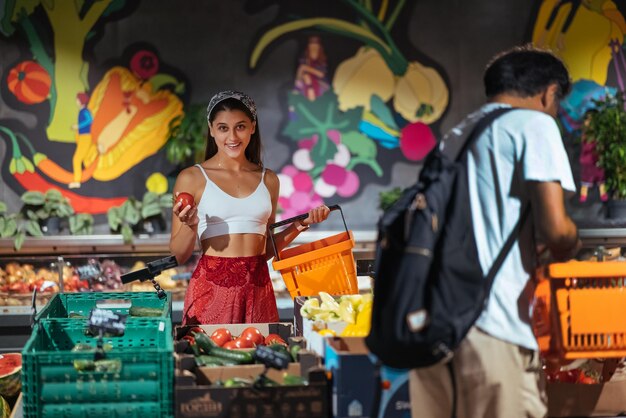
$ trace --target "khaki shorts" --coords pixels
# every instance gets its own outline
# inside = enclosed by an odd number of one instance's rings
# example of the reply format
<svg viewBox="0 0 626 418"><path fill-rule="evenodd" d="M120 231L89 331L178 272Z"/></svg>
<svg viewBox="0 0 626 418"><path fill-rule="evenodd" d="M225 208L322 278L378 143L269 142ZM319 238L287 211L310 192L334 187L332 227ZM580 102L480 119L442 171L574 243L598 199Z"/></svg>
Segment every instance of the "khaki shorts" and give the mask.
<svg viewBox="0 0 626 418"><path fill-rule="evenodd" d="M474 326L457 350L452 361L456 385L456 418L531 418L547 416L547 401L545 393L545 382L541 368L541 363L537 352L494 338ZM410 393L412 413L412 418L452 418L452 386L448 364L441 363L427 368L414 369L410 373Z"/></svg>

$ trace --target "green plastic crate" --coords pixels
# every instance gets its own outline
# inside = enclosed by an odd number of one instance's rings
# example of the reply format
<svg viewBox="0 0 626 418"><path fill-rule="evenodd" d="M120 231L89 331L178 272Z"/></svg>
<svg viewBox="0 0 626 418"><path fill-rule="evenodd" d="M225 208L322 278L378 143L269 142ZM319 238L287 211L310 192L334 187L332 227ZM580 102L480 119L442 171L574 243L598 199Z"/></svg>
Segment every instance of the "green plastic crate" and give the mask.
<svg viewBox="0 0 626 418"><path fill-rule="evenodd" d="M162 314L157 317L150 317L150 319L158 318L156 319L171 318L171 308L172 302L171 293L166 292L167 298L159 299L156 292L86 292L84 293L61 293L54 296L35 317L36 321L47 318L69 318L73 316L84 319L88 317L92 309L96 307L111 310L117 313L128 314L131 306L162 309Z"/></svg>
<svg viewBox="0 0 626 418"><path fill-rule="evenodd" d="M72 319L44 319L37 323L22 352L22 387L25 418L57 417L61 418L96 417L106 418L119 417L173 417L173 377L174 373L173 344L171 323L169 319L131 318L127 319L125 335L117 337L106 337L102 340L114 347L106 353L106 359L119 359L122 363L121 371L115 373L95 372L80 372L74 369L73 361L94 359L93 353L70 351L76 344L81 343L96 346L98 339L86 334L87 321Z"/></svg>

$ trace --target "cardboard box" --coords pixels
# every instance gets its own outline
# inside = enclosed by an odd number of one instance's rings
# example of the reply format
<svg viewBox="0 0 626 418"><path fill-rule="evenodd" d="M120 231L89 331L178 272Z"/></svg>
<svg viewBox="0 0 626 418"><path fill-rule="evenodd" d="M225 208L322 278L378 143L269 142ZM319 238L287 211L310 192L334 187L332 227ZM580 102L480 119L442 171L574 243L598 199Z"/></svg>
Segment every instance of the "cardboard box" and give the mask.
<svg viewBox="0 0 626 418"><path fill-rule="evenodd" d="M250 378L258 375L264 368L259 365L248 365L213 368L196 368L195 375L186 370L177 370L175 390L175 417L180 418L195 418L199 417L230 418L328 418L330 414L328 394L328 384L325 373L322 369L309 372L309 386L284 386L257 388L250 387L238 388L215 387L207 384L212 381L234 377ZM282 371L269 370L267 376L278 382L282 382ZM299 364L295 363L289 366L288 372L297 374L300 369Z"/></svg>
<svg viewBox="0 0 626 418"><path fill-rule="evenodd" d="M381 418L410 418L411 413L410 406L408 384L408 372L404 370L390 369L382 366L378 372L375 363L375 357L369 353L363 338L353 337L329 337L325 340L327 345L325 351L325 366L332 374L332 404L333 416L337 418L368 418L374 416ZM390 384L388 389L382 391L381 382L386 381ZM376 398L380 396L380 405L376 405ZM376 377L380 372L380 382ZM378 407L379 415L374 409Z"/></svg>
<svg viewBox="0 0 626 418"><path fill-rule="evenodd" d="M615 416L626 414L626 381L611 381L601 384L548 383L546 387L548 399L548 415L551 417L579 417L602 416Z"/></svg>
<svg viewBox="0 0 626 418"><path fill-rule="evenodd" d="M348 324L343 321L334 322L314 321L303 317L302 321L303 333L303 337L305 341L305 347L323 357L325 356L326 342L327 338L332 338L333 335L325 335L319 334L318 330L328 329L332 330L335 336L340 336L343 331Z"/></svg>
<svg viewBox="0 0 626 418"><path fill-rule="evenodd" d="M225 328L229 330L234 337L239 336L247 327L255 327L265 336L271 333L277 334L287 342L288 342L289 337L293 336L293 324L289 323L255 323L251 324L222 324L200 325L195 325L205 330L208 335L210 335L216 330L220 328ZM175 340L178 340L187 334L188 330L194 327L194 325L187 325L183 326L175 326Z"/></svg>

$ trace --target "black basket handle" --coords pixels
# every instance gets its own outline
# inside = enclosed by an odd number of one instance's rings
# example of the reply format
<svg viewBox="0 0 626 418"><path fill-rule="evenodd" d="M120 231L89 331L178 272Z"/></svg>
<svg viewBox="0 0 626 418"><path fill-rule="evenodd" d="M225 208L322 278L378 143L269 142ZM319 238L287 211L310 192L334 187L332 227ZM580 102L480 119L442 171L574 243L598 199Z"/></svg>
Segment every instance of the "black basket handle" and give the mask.
<svg viewBox="0 0 626 418"><path fill-rule="evenodd" d="M308 217L308 213L304 213L291 218L286 219L269 225L268 229L274 252L275 259L278 260L280 259L275 243L273 229L282 226L293 223L293 222L306 219ZM330 212L337 210L340 212L346 232L348 232L348 230L342 210L338 204L329 206Z"/></svg>

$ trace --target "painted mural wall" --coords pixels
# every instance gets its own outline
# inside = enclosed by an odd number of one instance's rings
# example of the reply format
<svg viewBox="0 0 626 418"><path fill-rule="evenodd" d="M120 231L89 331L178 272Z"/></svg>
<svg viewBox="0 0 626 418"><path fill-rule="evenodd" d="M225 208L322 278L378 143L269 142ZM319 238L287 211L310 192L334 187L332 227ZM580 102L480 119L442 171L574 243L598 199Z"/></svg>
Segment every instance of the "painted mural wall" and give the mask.
<svg viewBox="0 0 626 418"><path fill-rule="evenodd" d="M73 210L72 223L76 231L93 217L96 231L109 232L111 220L117 231L132 234L133 221L167 211L175 174L203 154L205 105L218 90L237 89L249 93L257 102L265 165L278 173L281 183L279 206L281 218L291 217L321 203L342 205L351 230L373 230L379 215L379 193L414 183L423 159L441 134L483 102L481 72L493 53L529 41L552 48L568 63L576 87L564 102L561 120L573 163L578 167L579 143L574 140L592 100L624 88L626 64L623 53L625 22L623 1L579 0L436 2L393 0L246 1L102 0L98 1L6 0L0 3L0 196L8 213L24 211L22 197L35 204L37 191L67 198ZM21 234L39 234L35 222L25 222ZM329 220L328 227L341 228L340 220ZM38 213L21 214L32 221Z"/></svg>

